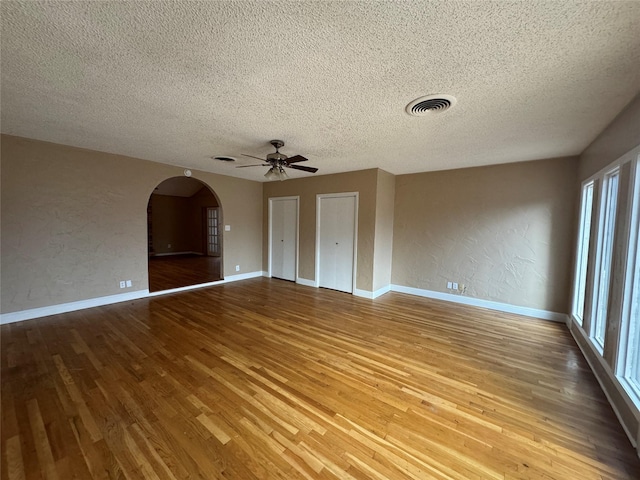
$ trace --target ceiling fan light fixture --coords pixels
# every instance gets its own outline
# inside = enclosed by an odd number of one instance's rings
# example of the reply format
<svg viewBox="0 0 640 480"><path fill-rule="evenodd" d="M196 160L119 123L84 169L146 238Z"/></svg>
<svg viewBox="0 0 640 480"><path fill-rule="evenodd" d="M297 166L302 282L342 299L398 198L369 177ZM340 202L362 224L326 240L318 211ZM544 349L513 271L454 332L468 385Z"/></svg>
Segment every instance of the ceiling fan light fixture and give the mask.
<svg viewBox="0 0 640 480"><path fill-rule="evenodd" d="M264 176L269 180L271 180L275 177L277 176L275 172L273 167L271 167Z"/></svg>
<svg viewBox="0 0 640 480"><path fill-rule="evenodd" d="M264 176L269 180L277 179L278 180L283 181L289 178L286 172L282 166L272 166L267 172Z"/></svg>
<svg viewBox="0 0 640 480"><path fill-rule="evenodd" d="M279 180L282 181L287 180L285 179L289 178L286 172L282 166L279 166L277 172Z"/></svg>

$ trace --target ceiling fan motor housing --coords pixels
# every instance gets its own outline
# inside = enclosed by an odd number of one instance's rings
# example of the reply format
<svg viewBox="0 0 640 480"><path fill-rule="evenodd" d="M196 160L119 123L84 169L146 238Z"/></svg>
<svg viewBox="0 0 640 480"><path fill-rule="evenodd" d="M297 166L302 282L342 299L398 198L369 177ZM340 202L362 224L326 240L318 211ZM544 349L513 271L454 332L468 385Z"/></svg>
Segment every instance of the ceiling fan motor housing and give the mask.
<svg viewBox="0 0 640 480"><path fill-rule="evenodd" d="M277 152L273 153L271 153L267 155L267 161L270 162L282 163L283 162L288 158L287 156L281 153Z"/></svg>

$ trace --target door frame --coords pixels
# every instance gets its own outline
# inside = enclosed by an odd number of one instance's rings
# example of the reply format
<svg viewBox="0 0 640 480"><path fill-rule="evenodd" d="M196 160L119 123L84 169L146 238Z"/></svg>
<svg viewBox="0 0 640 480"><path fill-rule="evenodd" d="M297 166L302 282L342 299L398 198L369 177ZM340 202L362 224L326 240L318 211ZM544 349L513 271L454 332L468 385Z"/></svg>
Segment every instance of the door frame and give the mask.
<svg viewBox="0 0 640 480"><path fill-rule="evenodd" d="M202 249L204 252L204 256L222 257L222 237L223 227L221 219L221 208L218 206L213 207L211 206L203 206L202 209ZM218 231L217 235L218 239L218 250L219 250L217 255L209 255L209 236L208 227L209 229L208 220L208 209L218 209L217 221L218 219Z"/></svg>
<svg viewBox="0 0 640 480"><path fill-rule="evenodd" d="M296 226L295 231L296 235L295 256L295 281L297 284L299 276L298 274L299 260L299 223L300 201L300 196L285 196L283 197L269 197L268 202L268 269L267 273L270 278L272 277L272 247L273 243L272 234L273 206L274 201L291 200L296 200Z"/></svg>
<svg viewBox="0 0 640 480"><path fill-rule="evenodd" d="M347 197L352 197L355 199L354 214L354 229L353 260L352 283L352 295L356 293L357 271L358 230L359 204L359 192L341 192L343 193L320 194L316 194L316 234L315 257L315 277L314 286L319 289L320 267L320 237L321 227L320 223L321 213L321 200L326 198Z"/></svg>

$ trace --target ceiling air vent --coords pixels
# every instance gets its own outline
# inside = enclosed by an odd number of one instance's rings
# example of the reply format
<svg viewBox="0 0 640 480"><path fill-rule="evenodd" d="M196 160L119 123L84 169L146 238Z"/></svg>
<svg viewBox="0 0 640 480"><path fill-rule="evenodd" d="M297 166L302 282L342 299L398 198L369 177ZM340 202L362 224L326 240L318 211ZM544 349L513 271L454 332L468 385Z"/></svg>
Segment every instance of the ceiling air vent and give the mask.
<svg viewBox="0 0 640 480"><path fill-rule="evenodd" d="M418 98L407 105L406 110L407 113L414 116L423 116L443 112L455 105L456 101L455 97L448 95L439 94L437 95L430 95Z"/></svg>
<svg viewBox="0 0 640 480"><path fill-rule="evenodd" d="M226 156L215 156L210 158L212 158L212 159L225 162L232 162L236 161L236 159L232 157Z"/></svg>

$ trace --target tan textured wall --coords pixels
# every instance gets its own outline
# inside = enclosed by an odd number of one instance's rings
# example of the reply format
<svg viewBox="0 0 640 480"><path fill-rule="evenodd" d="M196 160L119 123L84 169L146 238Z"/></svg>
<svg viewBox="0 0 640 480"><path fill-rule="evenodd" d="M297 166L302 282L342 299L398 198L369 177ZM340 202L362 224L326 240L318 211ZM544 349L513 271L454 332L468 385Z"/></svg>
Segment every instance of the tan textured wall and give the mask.
<svg viewBox="0 0 640 480"><path fill-rule="evenodd" d="M397 176L394 227L392 284L448 293L446 281L454 281L466 287L465 295L474 298L557 312L567 312L574 239L572 234L577 193L577 158L563 158L494 166Z"/></svg>
<svg viewBox="0 0 640 480"><path fill-rule="evenodd" d="M374 245L374 272L373 291L389 286L391 282L393 239L394 207L395 197L395 176L383 170L378 170L377 180L376 203L375 238Z"/></svg>
<svg viewBox="0 0 640 480"><path fill-rule="evenodd" d="M139 290L148 288L147 259L147 202L155 187L166 178L183 175L180 168L137 159L9 136L1 136L1 231L2 266L1 277L2 313L11 312ZM224 220L233 229L224 236L224 275L235 274L234 265L241 265L241 272L261 271L262 227L262 184L194 170L193 175L207 184L216 192L222 204ZM126 290L119 289L118 280L131 279L134 287Z"/></svg>
<svg viewBox="0 0 640 480"><path fill-rule="evenodd" d="M316 205L316 194L351 192L359 192L357 272L356 288L371 291L373 282L373 264L375 225L375 210L377 179L377 169L367 170L340 174L319 176L288 180L283 182L275 181L264 183L264 207L263 212L264 218L263 235L265 239L263 247L263 270L268 269L268 199L272 197L300 196L299 277L309 280L315 280Z"/></svg>
<svg viewBox="0 0 640 480"><path fill-rule="evenodd" d="M583 181L591 176L640 144L640 95L638 95L616 118L585 150L580 156L579 179Z"/></svg>

